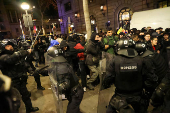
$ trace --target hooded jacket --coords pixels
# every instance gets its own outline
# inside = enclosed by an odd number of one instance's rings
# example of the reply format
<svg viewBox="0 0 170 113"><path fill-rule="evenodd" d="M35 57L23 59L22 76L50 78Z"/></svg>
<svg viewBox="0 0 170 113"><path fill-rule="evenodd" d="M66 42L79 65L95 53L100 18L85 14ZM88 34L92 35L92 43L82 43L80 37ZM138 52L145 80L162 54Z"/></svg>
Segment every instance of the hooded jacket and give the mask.
<svg viewBox="0 0 170 113"><path fill-rule="evenodd" d="M82 53L78 53L77 56L79 59L80 60L85 60L85 57L84 52L80 52ZM74 48L77 50L78 49L84 49L84 48L79 42Z"/></svg>
<svg viewBox="0 0 170 113"><path fill-rule="evenodd" d="M51 47L55 45L59 45L59 42L55 40L52 40L50 43L50 45L48 49L47 50Z"/></svg>
<svg viewBox="0 0 170 113"><path fill-rule="evenodd" d="M87 46L87 50L86 48L87 52L86 61L86 64L91 66L94 65L98 65L99 63L99 62L101 55L101 49L105 48L104 47L103 43L96 41L95 38L97 34L96 33L92 33L91 37Z"/></svg>

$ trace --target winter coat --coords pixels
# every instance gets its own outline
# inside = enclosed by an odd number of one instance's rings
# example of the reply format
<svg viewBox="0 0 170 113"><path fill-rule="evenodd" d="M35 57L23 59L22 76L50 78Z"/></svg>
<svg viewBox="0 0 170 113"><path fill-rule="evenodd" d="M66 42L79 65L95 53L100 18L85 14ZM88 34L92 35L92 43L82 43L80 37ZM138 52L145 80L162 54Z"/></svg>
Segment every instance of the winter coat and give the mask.
<svg viewBox="0 0 170 113"><path fill-rule="evenodd" d="M104 45L107 45L114 46L118 40L118 37L108 36L104 38L103 41ZM114 52L114 48L113 47L109 47L107 50L107 52L111 54L116 54Z"/></svg>
<svg viewBox="0 0 170 113"><path fill-rule="evenodd" d="M55 40L52 40L50 43L50 45L48 49L53 46L55 45L59 45L59 42Z"/></svg>
<svg viewBox="0 0 170 113"><path fill-rule="evenodd" d="M103 48L103 47L102 43L95 43L92 41L90 39L86 49L87 50L86 63L86 64L91 66L94 65L98 65L99 63L99 62L101 55L101 48Z"/></svg>
<svg viewBox="0 0 170 113"><path fill-rule="evenodd" d="M85 57L84 52L80 52L82 53L78 53L77 56L79 59L80 60L85 60ZM84 48L79 42L74 48L77 50L78 49L84 49Z"/></svg>

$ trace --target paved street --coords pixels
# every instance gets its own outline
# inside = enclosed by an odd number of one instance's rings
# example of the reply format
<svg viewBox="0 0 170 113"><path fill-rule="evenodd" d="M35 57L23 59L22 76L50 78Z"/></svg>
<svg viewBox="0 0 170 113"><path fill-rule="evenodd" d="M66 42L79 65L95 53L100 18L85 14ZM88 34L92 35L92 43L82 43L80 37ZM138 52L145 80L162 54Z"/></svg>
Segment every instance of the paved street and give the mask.
<svg viewBox="0 0 170 113"><path fill-rule="evenodd" d="M45 87L45 90L37 90L36 87L36 83L33 76L29 76L27 81L28 81L27 87L30 92L31 90L31 99L34 107L35 106L40 108L40 109L37 113L57 113L55 109L56 109L52 92L50 85L50 81L48 76L44 77L45 76L41 76L41 82L43 87ZM97 113L98 94L98 92L99 86L97 86L97 88L93 91L86 90L88 91L86 92L85 92L83 100L80 107L81 111L81 112L86 113ZM68 102L67 100L63 100L63 104L64 112L66 112ZM20 109L20 113L25 113L25 107L23 102L22 101ZM40 67L42 67L41 65Z"/></svg>
<svg viewBox="0 0 170 113"><path fill-rule="evenodd" d="M30 92L31 90L31 99L34 107L35 106L40 108L40 109L37 113L56 113L55 101L53 97L52 90L51 91L49 76L41 76L41 78L42 86L45 87L45 90L37 90L36 87L36 83L34 79L34 77L30 76L28 78L28 82L27 87ZM94 91L88 90L87 88L87 92L85 92L83 100L80 106L81 112L86 113L97 113L98 97L99 84L95 89ZM67 100L63 100L63 105L64 113L66 112L68 102ZM22 101L20 109L20 113L25 113L25 107L23 102ZM113 94L110 94L109 92L110 90L106 91L108 92L107 94L103 93L101 94L106 95L101 99L109 99L107 98ZM103 108L107 108L104 106L99 106L100 113L102 113L101 109ZM110 89L114 89L113 85ZM149 107L149 110L153 109L151 108L153 107ZM40 67L42 67L41 65ZM105 103L104 101L103 103Z"/></svg>

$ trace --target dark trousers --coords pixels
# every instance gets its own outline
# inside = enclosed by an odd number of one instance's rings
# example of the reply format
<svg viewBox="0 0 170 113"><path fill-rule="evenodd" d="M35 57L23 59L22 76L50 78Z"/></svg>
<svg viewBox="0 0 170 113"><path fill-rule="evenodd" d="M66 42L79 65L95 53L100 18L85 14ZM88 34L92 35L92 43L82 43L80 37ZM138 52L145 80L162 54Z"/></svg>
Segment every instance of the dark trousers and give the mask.
<svg viewBox="0 0 170 113"><path fill-rule="evenodd" d="M41 64L45 64L45 61L44 52L39 52L39 63Z"/></svg>
<svg viewBox="0 0 170 113"><path fill-rule="evenodd" d="M40 75L39 74L35 74L34 77L35 80L37 84L37 87L41 87Z"/></svg>
<svg viewBox="0 0 170 113"><path fill-rule="evenodd" d="M147 107L145 101L141 96L142 95L136 96L127 96L123 95L125 96L114 94L109 103L109 105L107 109L106 113L117 113L118 110L119 112L120 113L147 113Z"/></svg>
<svg viewBox="0 0 170 113"><path fill-rule="evenodd" d="M86 79L86 72L85 61L79 61L79 67L81 78L82 87L86 87L87 86L86 82L87 84Z"/></svg>
<svg viewBox="0 0 170 113"><path fill-rule="evenodd" d="M33 75L35 80L37 84L37 87L41 87L40 75L39 74L36 70L36 69L33 64L31 60L29 63L30 67L29 69L31 69L27 72L31 73L29 72L34 71L34 74Z"/></svg>
<svg viewBox="0 0 170 113"><path fill-rule="evenodd" d="M69 98L68 99L69 102L67 108L67 112L65 113L80 113L80 109L79 108L81 101L82 101L84 92L82 88L80 89L78 89L76 94L73 95Z"/></svg>
<svg viewBox="0 0 170 113"><path fill-rule="evenodd" d="M26 86L26 78L24 77L20 78L19 78L12 80L12 86L18 90L22 96L22 99L25 104L27 110L31 108L32 107L32 103L30 98L31 94L28 90Z"/></svg>

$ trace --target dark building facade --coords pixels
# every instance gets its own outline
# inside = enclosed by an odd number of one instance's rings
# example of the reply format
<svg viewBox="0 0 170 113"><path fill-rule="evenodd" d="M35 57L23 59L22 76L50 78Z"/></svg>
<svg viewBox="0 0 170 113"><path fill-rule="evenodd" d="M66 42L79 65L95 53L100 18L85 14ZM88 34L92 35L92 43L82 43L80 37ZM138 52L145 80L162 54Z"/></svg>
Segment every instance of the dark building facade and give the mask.
<svg viewBox="0 0 170 113"><path fill-rule="evenodd" d="M0 37L1 39L6 38L17 38L20 34L21 32L19 24L19 20L21 17L20 6L16 6L12 3L19 3L15 0L12 1L14 2L12 2L9 0L0 0Z"/></svg>
<svg viewBox="0 0 170 113"><path fill-rule="evenodd" d="M170 0L88 0L89 4L88 3L90 17L91 21L92 30L98 30L106 31L107 27L111 27L114 31L119 28L124 26L125 24L130 25L130 21L134 12L136 12L154 9L158 8L162 8L170 6ZM69 33L70 25L74 26L74 28L75 32L80 33L86 33L84 16L83 7L83 0L57 0L58 6L58 11L60 20L61 30L62 34L66 34Z"/></svg>

